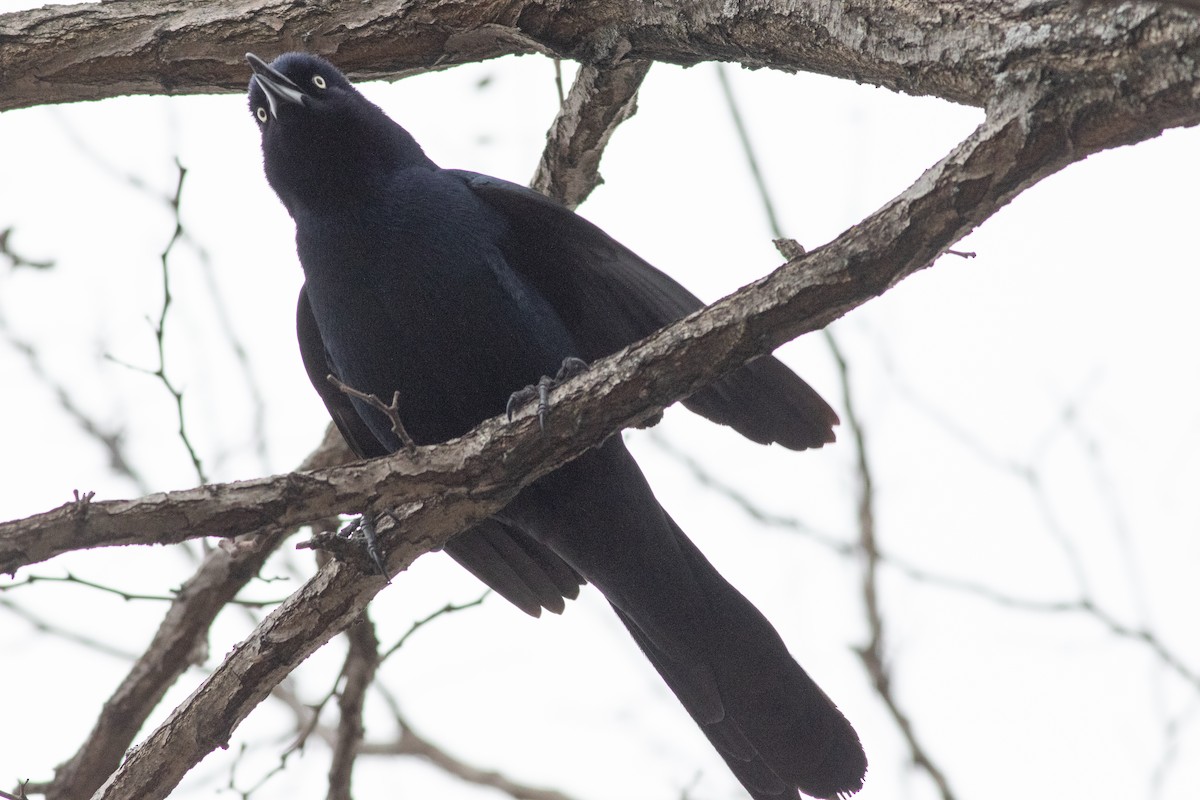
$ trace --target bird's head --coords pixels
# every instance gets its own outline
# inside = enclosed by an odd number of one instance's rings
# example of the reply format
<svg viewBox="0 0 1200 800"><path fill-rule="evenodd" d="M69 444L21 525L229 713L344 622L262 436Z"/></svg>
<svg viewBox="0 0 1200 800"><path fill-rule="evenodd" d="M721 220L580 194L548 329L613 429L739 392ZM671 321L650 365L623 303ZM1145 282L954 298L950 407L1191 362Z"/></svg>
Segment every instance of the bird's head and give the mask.
<svg viewBox="0 0 1200 800"><path fill-rule="evenodd" d="M365 97L328 61L307 53L291 52L279 56L269 64L251 52L245 55L253 73L249 83L249 106L261 132L265 172L270 183L293 215L295 203L336 202L340 191L361 191L373 181L408 167L434 167L412 137Z"/></svg>

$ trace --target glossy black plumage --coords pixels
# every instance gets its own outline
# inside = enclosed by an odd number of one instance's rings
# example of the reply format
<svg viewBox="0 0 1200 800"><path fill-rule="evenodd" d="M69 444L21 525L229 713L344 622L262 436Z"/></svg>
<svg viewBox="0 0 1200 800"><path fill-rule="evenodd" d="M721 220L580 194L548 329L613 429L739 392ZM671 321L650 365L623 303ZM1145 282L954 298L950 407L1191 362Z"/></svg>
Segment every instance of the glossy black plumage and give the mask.
<svg viewBox="0 0 1200 800"><path fill-rule="evenodd" d="M296 222L298 251L307 279L297 307L297 329L306 370L343 435L359 456L378 456L400 447L384 415L334 389L324 378L330 372L357 389L387 398L399 390L401 419L416 442L429 445L464 433L484 419L502 413L509 394L554 372L567 355L590 361L613 352L702 306L697 298L582 218L531 190L487 176L436 167L407 133L362 96L326 61L304 54L286 54L269 66L251 55L250 106L260 125L267 178ZM453 539L445 548L456 560L528 614L561 610L586 580L603 592L636 641L754 798L761 800L805 793L821 797L850 794L860 788L867 763L856 735L840 712L792 658L770 623L717 573L658 503L618 436L529 487L498 515ZM684 405L755 440L801 450L832 441L836 415L810 387L774 358L762 356L692 396Z"/></svg>

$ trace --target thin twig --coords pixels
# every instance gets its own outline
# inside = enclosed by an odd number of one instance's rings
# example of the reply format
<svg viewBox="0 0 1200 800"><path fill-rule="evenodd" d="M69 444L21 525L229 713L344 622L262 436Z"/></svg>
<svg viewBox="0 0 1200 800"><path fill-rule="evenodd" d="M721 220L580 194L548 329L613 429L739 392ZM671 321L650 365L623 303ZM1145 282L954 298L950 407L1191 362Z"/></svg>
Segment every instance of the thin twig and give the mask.
<svg viewBox="0 0 1200 800"><path fill-rule="evenodd" d="M251 436L255 452L264 471L270 470L271 460L267 431L267 404L258 373L251 361L246 346L237 329L217 280L217 275L207 250L188 236L185 230L186 241L196 253L201 266L201 271L210 295L220 329L223 333L240 371L240 379L228 383L246 391L251 409Z"/></svg>
<svg viewBox="0 0 1200 800"><path fill-rule="evenodd" d="M515 800L571 800L571 797L559 791L534 787L510 779L497 771L481 769L463 761L419 734L413 729L401 711L395 697L382 686L379 691L391 710L395 722L400 730L399 736L391 742L363 744L361 755L403 755L418 756L465 782L494 789L506 794Z"/></svg>
<svg viewBox="0 0 1200 800"><path fill-rule="evenodd" d="M376 395L363 392L346 384L332 374L328 374L325 379L340 391L349 396L368 403L372 407L386 415L392 425L391 430L399 438L406 449L411 452L415 451L417 445L405 428L399 415L399 405L400 391L394 391L391 404L386 404Z"/></svg>
<svg viewBox="0 0 1200 800"><path fill-rule="evenodd" d="M27 796L25 792L25 787L29 785L29 781L26 781L21 784L19 795L13 795L0 789L0 800L27 800Z"/></svg>
<svg viewBox="0 0 1200 800"><path fill-rule="evenodd" d="M10 244L9 239L14 230L11 226L0 231L0 255L9 260L12 268L30 268L40 270L47 270L53 268L55 264L55 260L34 260L16 252Z"/></svg>
<svg viewBox="0 0 1200 800"><path fill-rule="evenodd" d="M562 59L557 57L552 59L555 73L555 83L560 109L565 105L565 96L562 65Z"/></svg>
<svg viewBox="0 0 1200 800"><path fill-rule="evenodd" d="M132 593L119 588L98 583L77 576L70 572L61 576L29 575L21 580L7 583L0 583L0 592L4 592L38 583L70 583L114 595L125 601L175 602L179 598L178 594L152 594ZM278 605L284 599L258 600L250 600L234 598L228 603L250 608L264 608ZM269 583L271 579L259 579Z"/></svg>
<svg viewBox="0 0 1200 800"><path fill-rule="evenodd" d="M116 473L128 479L139 493L144 495L151 491L150 485L135 466L131 457L126 451L123 431L107 427L86 411L68 385L50 374L37 349L32 343L21 338L9 328L6 320L0 315L0 332L12 348L24 358L29 369L54 395L62 411L90 438L100 445L107 455L109 467Z"/></svg>
<svg viewBox="0 0 1200 800"><path fill-rule="evenodd" d="M694 480L708 491L721 495L748 517L760 525L787 530L804 536L839 555L851 556L855 549L842 539L817 529L796 517L777 514L768 511L748 496L713 474L702 460L697 459L656 430L651 430L648 434L649 441L687 469Z"/></svg>
<svg viewBox="0 0 1200 800"><path fill-rule="evenodd" d="M178 425L178 435L185 447L194 467L199 482L203 484L208 482L199 457L187 431L184 415L182 390L176 387L166 374L165 345L165 328L167 315L172 301L169 278L169 260L173 249L184 232L180 211L184 181L187 171L180 161L176 159L178 177L175 192L170 204L174 215L174 228L171 236L160 256L163 291L163 302L158 320L154 327L158 359L158 366L154 373L173 397L175 402Z"/></svg>
<svg viewBox="0 0 1200 800"><path fill-rule="evenodd" d="M122 650L100 639L93 638L83 633L69 630L46 620L40 617L22 605L6 597L0 597L0 606L26 622L36 630L62 640L76 644L95 652L127 662L135 661L141 654Z"/></svg>
<svg viewBox="0 0 1200 800"><path fill-rule="evenodd" d="M461 604L455 604L449 603L436 611L412 623L409 629L401 636L399 640L386 651L380 655L379 659L381 663L400 649L407 641L413 635L423 626L442 616L479 606L491 592L487 590L476 600Z"/></svg>
<svg viewBox="0 0 1200 800"><path fill-rule="evenodd" d="M238 334L219 287L209 251L192 236L184 226L177 231L178 241L188 245L197 256L219 323L241 372L241 379L236 385L247 390L252 410L252 434L255 450L264 468L270 463L267 438L266 404L257 372L252 366L244 343ZM72 145L98 169L113 179L124 183L155 201L164 204L179 223L179 190L173 196L160 191L135 172L129 171L115 163L94 146L91 140L81 135L68 117L56 107L51 109L51 115Z"/></svg>
<svg viewBox="0 0 1200 800"><path fill-rule="evenodd" d="M150 321L155 337L158 365L153 369L140 368L109 355L108 360L130 369L157 378L174 400L177 420L177 434L186 449L200 484L208 482L202 463L186 429L182 390L175 385L166 372L165 341L166 320L173 300L170 288L170 272L169 263L172 252L184 233L180 210L184 180L188 170L176 159L178 174L175 192L169 203L174 216L174 227L171 237L160 255L163 295L163 299L157 321Z"/></svg>

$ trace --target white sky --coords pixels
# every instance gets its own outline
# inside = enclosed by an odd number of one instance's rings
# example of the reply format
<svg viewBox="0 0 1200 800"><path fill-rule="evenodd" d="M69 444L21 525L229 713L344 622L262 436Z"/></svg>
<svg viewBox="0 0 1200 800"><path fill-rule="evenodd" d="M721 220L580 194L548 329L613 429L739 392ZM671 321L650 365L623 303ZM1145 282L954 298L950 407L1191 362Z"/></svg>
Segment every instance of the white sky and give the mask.
<svg viewBox="0 0 1200 800"><path fill-rule="evenodd" d="M1037 185L956 247L978 253L970 262L949 256L833 326L847 353L875 473L880 538L887 552L920 569L1032 601L1078 600L1081 588L1070 550L1102 609L1130 627L1147 626L1193 673L1200 672L1197 608L1200 365L1196 342L1198 132L1174 131L1147 143L1095 156ZM173 408L162 386L103 357L153 367L155 346L146 320L161 310L160 253L174 226L163 204L99 166L135 175L160 196L174 191L174 154L189 169L183 203L184 225L210 256L211 276L245 346L267 408L268 462L256 456L248 395L215 313L211 285L194 250L182 246L170 262L175 302L167 322L167 371L185 389L188 423L212 479L229 480L288 470L317 443L326 419L298 361L291 318L300 277L288 217L262 178L256 128L239 95L125 99L0 114L0 152L6 153L0 219L16 251L58 262L48 273L0 266L0 332L35 344L49 374L102 424L126 430L129 449L153 490L191 486L196 478L174 432ZM896 694L960 797L1194 798L1200 795L1200 687L1183 681L1142 644L1116 639L1090 617L1016 610L884 569L882 586ZM383 671L417 729L470 762L584 798L741 798L737 785L594 592L590 590L561 618L529 620L497 599L420 631ZM664 451L659 436L765 507L846 542L854 537L853 452L844 429L839 444L804 455L755 446L679 410L653 432L629 437L663 504L729 578L757 603L860 732L872 762L863 799L936 796L927 780L909 767L904 747L850 648L864 643L858 567L797 532L759 527ZM715 299L779 265L710 64L686 70L656 64L641 92L638 115L617 132L601 166L606 182L580 211L706 299ZM786 231L810 248L831 239L907 186L978 124L980 112L830 79L755 71L732 76ZM443 163L525 182L532 173L557 103L551 62L528 56L363 88ZM127 664L44 635L1 606L0 783L43 778L72 753ZM59 408L53 393L0 334L0 518L15 518L61 505L76 487L108 500L137 494ZM41 584L0 595L58 624L136 652L150 638L165 605L122 601L73 585ZM24 570L17 576L74 574L130 591L167 593L191 572L176 549L86 552ZM480 587L443 556L425 558L371 607L385 645L445 601L475 598ZM214 797L243 742L253 748L236 772L243 790L269 769L286 743L287 716L269 702L236 733L234 745L195 768L174 798ZM363 759L356 774L356 797L496 798L410 761ZM320 797L327 752L314 745L254 797ZM840 408L832 358L813 335L784 347L780 354ZM302 668L297 681L311 701L326 693L340 664L340 643ZM250 629L241 614L225 614L212 632L210 666ZM283 597L313 568L305 554L287 556L301 577L253 587L254 597ZM155 715L156 722L203 677L189 672ZM388 734L386 715L372 705L368 733Z"/></svg>

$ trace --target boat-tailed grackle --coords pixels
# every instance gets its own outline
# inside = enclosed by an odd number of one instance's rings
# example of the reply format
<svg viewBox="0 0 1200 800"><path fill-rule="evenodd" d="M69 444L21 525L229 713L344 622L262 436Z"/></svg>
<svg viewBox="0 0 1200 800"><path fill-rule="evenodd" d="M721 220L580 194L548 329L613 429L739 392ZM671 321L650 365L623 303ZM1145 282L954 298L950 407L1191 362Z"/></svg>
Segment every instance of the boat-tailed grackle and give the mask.
<svg viewBox="0 0 1200 800"><path fill-rule="evenodd" d="M397 400L396 413L417 445L443 442L504 411L511 394L556 372L567 358L594 361L703 306L695 296L575 213L527 188L479 174L437 167L408 133L363 96L327 60L292 52L268 64L250 54L249 107L260 129L266 177L295 221L297 249L305 275L297 312L300 347L311 380L351 447L362 457L380 456L402 447L387 414L327 383L328 373L361 392ZM526 488L499 514L449 541L447 552L491 587L527 613L560 612L585 581L599 588L649 659L754 799L846 796L861 789L867 762L856 733L834 704L797 664L766 617L719 575L659 504L618 435ZM758 442L799 450L832 442L836 414L808 385L772 356L753 360L685 400L685 406Z"/></svg>

